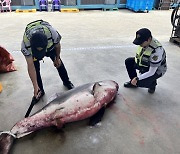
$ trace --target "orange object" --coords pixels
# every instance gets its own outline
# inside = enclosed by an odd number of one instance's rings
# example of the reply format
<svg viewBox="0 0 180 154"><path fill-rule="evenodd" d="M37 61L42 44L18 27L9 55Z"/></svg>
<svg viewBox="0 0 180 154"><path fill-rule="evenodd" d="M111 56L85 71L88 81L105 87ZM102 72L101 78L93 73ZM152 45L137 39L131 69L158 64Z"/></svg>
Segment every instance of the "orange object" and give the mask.
<svg viewBox="0 0 180 154"><path fill-rule="evenodd" d="M16 69L13 63L14 60L10 53L4 48L0 46L0 73L9 72L17 70Z"/></svg>
<svg viewBox="0 0 180 154"><path fill-rule="evenodd" d="M0 92L2 92L3 88L1 82L0 85Z"/></svg>

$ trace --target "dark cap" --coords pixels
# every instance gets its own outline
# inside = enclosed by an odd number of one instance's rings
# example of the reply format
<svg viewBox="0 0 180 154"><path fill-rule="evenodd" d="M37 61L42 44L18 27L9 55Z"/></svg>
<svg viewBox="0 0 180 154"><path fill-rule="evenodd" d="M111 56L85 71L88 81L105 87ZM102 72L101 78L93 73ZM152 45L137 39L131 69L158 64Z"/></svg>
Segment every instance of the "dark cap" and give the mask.
<svg viewBox="0 0 180 154"><path fill-rule="evenodd" d="M151 31L150 30L146 28L143 28L139 30L136 32L136 37L134 41L132 42L136 45L140 45L144 42L146 41L151 37L152 37Z"/></svg>
<svg viewBox="0 0 180 154"><path fill-rule="evenodd" d="M48 42L47 36L43 33L41 32L37 32L33 34L30 40L31 48L33 57L34 57L39 60L40 60L45 56ZM38 50L38 48L43 48L40 50Z"/></svg>

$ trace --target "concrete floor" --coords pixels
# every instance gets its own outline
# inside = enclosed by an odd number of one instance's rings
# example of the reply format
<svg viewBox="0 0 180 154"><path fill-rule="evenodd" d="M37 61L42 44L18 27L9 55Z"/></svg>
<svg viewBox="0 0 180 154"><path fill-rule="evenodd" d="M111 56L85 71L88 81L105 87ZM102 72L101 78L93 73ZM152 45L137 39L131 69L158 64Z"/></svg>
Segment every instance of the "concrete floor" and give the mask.
<svg viewBox="0 0 180 154"><path fill-rule="evenodd" d="M172 26L170 22L170 18L172 10L164 11L151 11L148 13L137 13L127 10L122 10L111 12L103 12L99 10L97 11L82 11L78 13L43 12L31 13L0 13L0 44L4 47L13 55L18 71L4 74L0 74L0 81L3 85L3 91L0 95L0 130L9 130L15 123L23 118L29 106L33 92L32 85L27 73L25 60L20 50L25 25L34 20L41 19L48 21L59 31L62 36L62 51L61 56L69 74L71 80L77 86L89 82L109 79L117 81L120 86L116 102L111 108L107 109L101 125L92 128L87 125L87 120L66 125L62 132L55 131L51 128L42 130L30 135L16 141L12 149L12 154L55 154L59 153L64 154L180 154L180 103L179 99L180 93L179 89L180 83L179 77L180 73L179 69L180 52L179 47L169 42ZM136 46L132 44L136 30L143 27L147 27L151 29L152 33L163 45L166 50L167 54L168 71L164 77L159 79L156 92L152 95L147 92L147 89L127 89L123 87L123 83L129 80L125 67L124 61L127 57L135 55ZM57 92L62 92L66 91L63 86L61 81L49 58L45 58L45 62L42 65L42 76L46 95L41 102L34 107L31 113L33 113L44 106L50 96Z"/></svg>

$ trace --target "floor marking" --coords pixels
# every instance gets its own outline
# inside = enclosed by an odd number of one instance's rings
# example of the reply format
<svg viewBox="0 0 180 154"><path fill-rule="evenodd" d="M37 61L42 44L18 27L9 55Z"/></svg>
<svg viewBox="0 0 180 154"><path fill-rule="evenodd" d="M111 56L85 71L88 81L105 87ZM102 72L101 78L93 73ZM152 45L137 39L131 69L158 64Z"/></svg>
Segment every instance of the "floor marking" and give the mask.
<svg viewBox="0 0 180 154"><path fill-rule="evenodd" d="M136 51L136 46L132 44L133 45L121 45L107 46L96 46L88 47L90 46L86 47L82 47L68 48L63 48L60 50L64 51L62 50L69 51L79 51L94 50L100 50L113 49L128 48L134 48ZM9 52L11 53L16 52L20 52L20 50L15 50L13 51ZM169 44L165 44L162 46L169 46ZM118 49L117 51L119 51Z"/></svg>

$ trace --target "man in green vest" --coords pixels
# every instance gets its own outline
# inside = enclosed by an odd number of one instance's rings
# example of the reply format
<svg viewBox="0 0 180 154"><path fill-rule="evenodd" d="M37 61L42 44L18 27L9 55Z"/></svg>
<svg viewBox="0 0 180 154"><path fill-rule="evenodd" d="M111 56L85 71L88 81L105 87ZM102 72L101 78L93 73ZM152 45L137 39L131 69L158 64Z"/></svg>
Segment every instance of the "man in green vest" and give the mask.
<svg viewBox="0 0 180 154"><path fill-rule="evenodd" d="M151 31L150 30L146 28L142 28L136 32L136 37L134 41L132 42L136 45L138 45L138 49L136 53L136 57L130 57L125 60L125 63L126 67L130 80L129 82L124 83L124 87L129 88L134 88L141 87L148 88L148 92L150 93L154 93L156 88L157 83L157 79L163 76L165 73L167 69L166 58L166 54L164 49L162 46L159 42L159 41L152 37ZM138 76L136 70L139 70L139 74Z"/></svg>
<svg viewBox="0 0 180 154"><path fill-rule="evenodd" d="M28 24L25 30L21 47L21 50L26 59L28 72L33 85L34 91L34 96L33 98L38 102L43 95L45 94L41 77L40 72L40 62L46 55L46 57L50 57L54 64L64 85L67 89L72 89L74 86L69 79L66 69L62 61L60 56L61 48L60 39L61 41L61 36L57 31L57 30L52 27L48 22L42 20L38 20ZM49 80L54 80L53 77ZM46 72L49 74L52 72Z"/></svg>

